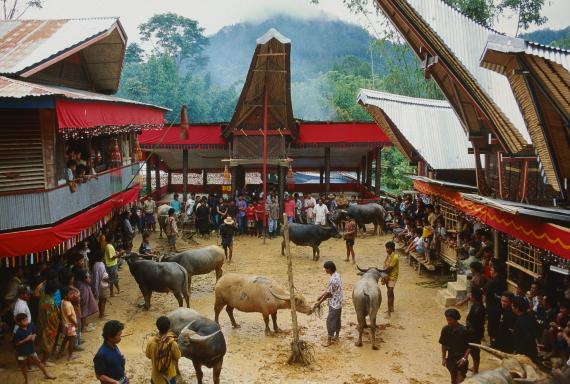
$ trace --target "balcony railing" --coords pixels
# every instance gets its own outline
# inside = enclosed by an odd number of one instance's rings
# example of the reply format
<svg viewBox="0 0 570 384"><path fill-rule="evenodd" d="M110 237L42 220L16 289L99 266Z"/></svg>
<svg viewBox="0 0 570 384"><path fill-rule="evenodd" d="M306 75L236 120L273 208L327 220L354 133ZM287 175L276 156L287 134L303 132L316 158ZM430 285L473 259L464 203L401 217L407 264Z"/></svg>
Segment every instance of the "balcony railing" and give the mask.
<svg viewBox="0 0 570 384"><path fill-rule="evenodd" d="M140 164L136 163L110 170L98 175L96 179L92 179L84 183L78 183L76 191L72 193L67 185L61 186L55 189L31 192L21 191L10 194L0 195L0 231L21 228L43 226L56 223L107 199L114 194L122 191L138 183L140 178L134 176L139 172Z"/></svg>

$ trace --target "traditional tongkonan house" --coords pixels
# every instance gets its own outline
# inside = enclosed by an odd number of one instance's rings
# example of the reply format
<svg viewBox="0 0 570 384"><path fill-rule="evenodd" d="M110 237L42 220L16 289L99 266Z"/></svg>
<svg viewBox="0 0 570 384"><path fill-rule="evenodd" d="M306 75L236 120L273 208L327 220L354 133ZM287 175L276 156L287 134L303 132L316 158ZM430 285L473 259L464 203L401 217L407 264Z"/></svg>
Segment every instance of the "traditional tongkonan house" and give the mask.
<svg viewBox="0 0 570 384"><path fill-rule="evenodd" d="M492 241L495 256L506 259L510 284L515 285L541 277L554 280L560 277L548 271L552 269L567 274L570 266L570 216L566 208L569 202L564 159L568 145L568 132L564 125L568 117L567 97L569 90L566 52L547 48L537 49L537 45L529 44L506 65L498 51L509 54L492 43L501 39L499 33L477 23L440 0L376 0L377 5L391 21L419 58L426 77L436 82L454 110L471 144L475 163L477 193L463 193L423 180L414 180L415 190L444 200L455 207L474 226L483 229L492 228ZM446 142L434 143L434 147L446 147ZM554 122L546 126L546 116ZM508 70L502 76L501 65ZM479 62L483 55L483 65ZM565 104L560 103L566 97Z"/></svg>
<svg viewBox="0 0 570 384"><path fill-rule="evenodd" d="M1 21L0 26L0 208L0 259L3 267L19 267L46 261L64 253L108 222L115 214L137 200L140 188L138 174L142 154L136 138L143 128L159 128L163 126L165 109L111 96L118 89L126 43L125 33L117 17L98 19Z"/></svg>
<svg viewBox="0 0 570 384"><path fill-rule="evenodd" d="M417 174L413 179L422 182L438 185L459 192L477 193L475 177L475 162L473 156L467 153L471 146L453 109L447 101L415 98L371 90L361 89L356 101L364 107L390 139L394 146L400 150L417 169ZM437 245L435 259L424 260L415 252L410 253L409 262L415 262L419 273L423 267L432 271L443 262L455 268L457 260L456 242L442 242ZM458 213L454 206L440 199L437 204L444 221L446 232L451 233L457 229Z"/></svg>
<svg viewBox="0 0 570 384"><path fill-rule="evenodd" d="M320 175L318 183L307 183L295 185L294 192L318 192L325 193L343 191L357 192L368 198L374 197L373 186L377 195L380 191L380 161L375 161L382 147L390 145L390 140L374 122L313 122L294 119L290 90L290 61L291 41L272 28L257 41L257 45L231 122L210 124L186 124L187 118L183 109L180 126L166 127L161 131L145 131L140 138L141 148L153 156L147 168L147 186L153 182L152 167L155 173L155 198L159 198L166 192L182 192L185 196L188 192L236 194L246 187L261 192L264 143L264 130L267 136L267 165L268 181L276 183L281 195L286 188L293 189L295 171L314 172ZM332 171L357 173L357 177L350 183L333 183L330 176ZM168 187L160 184L160 169L170 174ZM223 175L215 186L211 174ZM187 182L189 179L197 180L199 184Z"/></svg>

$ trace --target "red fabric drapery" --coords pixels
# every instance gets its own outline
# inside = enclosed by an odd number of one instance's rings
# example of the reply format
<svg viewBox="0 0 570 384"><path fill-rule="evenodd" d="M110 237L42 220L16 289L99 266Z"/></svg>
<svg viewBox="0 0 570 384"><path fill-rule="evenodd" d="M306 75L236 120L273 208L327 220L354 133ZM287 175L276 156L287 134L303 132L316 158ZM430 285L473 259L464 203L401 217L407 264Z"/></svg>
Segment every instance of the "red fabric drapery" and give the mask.
<svg viewBox="0 0 570 384"><path fill-rule="evenodd" d="M499 231L510 235L516 238L524 241L536 247L548 250L559 256L570 259L570 229L527 216L520 216L501 211L497 209L463 199L459 192L440 186L429 184L418 180L414 180L414 188L420 192L432 195L438 196L470 216L477 217L484 223Z"/></svg>
<svg viewBox="0 0 570 384"><path fill-rule="evenodd" d="M181 130L180 126L176 125L170 127L166 126L160 130L144 130L139 137L139 142L141 146L147 147L156 145L160 148L167 148L178 149L186 147L213 146L224 146L225 142L222 136L222 129L221 125L188 125L188 139L181 139Z"/></svg>
<svg viewBox="0 0 570 384"><path fill-rule="evenodd" d="M56 99L56 110L58 122L58 127L62 129L85 128L91 128L103 126L126 126L130 125L151 126L156 126L164 124L164 110L155 107L133 104L128 104L101 102L73 101L64 99Z"/></svg>
<svg viewBox="0 0 570 384"><path fill-rule="evenodd" d="M376 123L301 123L299 129L299 136L295 143L296 144L336 143L368 143L389 144L390 140L387 136Z"/></svg>
<svg viewBox="0 0 570 384"><path fill-rule="evenodd" d="M116 194L106 201L88 210L58 224L54 226L32 230L13 232L0 234L0 258L19 256L40 252L51 249L60 244L76 236L86 229L92 226L115 209L125 206L138 198L140 188L138 186L124 192Z"/></svg>

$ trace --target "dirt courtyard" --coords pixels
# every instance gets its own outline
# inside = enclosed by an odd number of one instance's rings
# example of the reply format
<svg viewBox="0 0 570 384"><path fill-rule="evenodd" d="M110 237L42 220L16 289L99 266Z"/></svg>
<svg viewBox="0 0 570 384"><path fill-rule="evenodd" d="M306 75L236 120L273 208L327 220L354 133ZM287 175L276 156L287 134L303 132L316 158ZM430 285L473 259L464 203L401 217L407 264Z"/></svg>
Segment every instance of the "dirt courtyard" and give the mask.
<svg viewBox="0 0 570 384"><path fill-rule="evenodd" d="M351 297L353 285L358 279L356 267L344 261L345 253L344 240L332 239L321 245L321 260L313 263L311 248L292 246L295 284L311 305L326 287L328 277L322 267L323 261L329 259L335 262L344 284L344 300L340 343L326 348L320 345L326 333L326 308L321 318L298 314L301 337L314 346L315 362L311 367L288 366L287 361L290 350L291 332L291 317L289 311L279 311L278 324L285 332L271 336L265 336L262 314L235 312L235 317L241 328L233 330L225 310L220 315L220 324L226 339L228 351L225 357L221 378L221 383L389 383L436 384L449 382L448 374L440 362L439 332L444 324L443 309L435 300L438 287L433 280L442 276L419 276L404 260L400 260L400 277L395 290L396 297L395 312L390 319L386 319L386 289L382 287L383 301L378 318L381 329L377 335L379 341L379 351L372 350L368 333L363 337L364 347L353 346L357 336L356 320ZM127 360L127 373L132 383L149 383L150 364L143 352L147 339L155 329L154 323L157 317L178 307L172 294L153 294L150 312L144 312L138 305L142 300L142 296L126 265L120 271L121 293L107 304L108 319L116 319L126 323L122 341L119 346ZM286 258L280 255L281 239L267 240L265 245L258 238L240 237L235 240L233 263L224 265L224 272L250 273L264 275L287 287L287 269ZM84 334L84 351L78 353L79 359L69 362L59 361L50 370L58 376L56 383L79 382L85 384L97 382L94 375L92 359L101 342L102 321L94 320L96 331ZM211 274L193 277L190 307L213 319L215 275ZM381 266L385 256L384 244L390 237L367 235L358 237L355 248L359 267ZM2 383L18 383L24 381L14 362L11 346L3 345L0 362L6 370L0 373ZM190 360L182 359L180 363L181 377L177 378L179 383L196 383L196 377ZM211 240L178 241L178 249L186 249L218 243L217 236L212 236ZM165 239L158 239L158 234L153 234L150 241L160 250L165 244ZM205 368L204 383L212 383L212 371ZM43 382L41 373L35 372L30 375L32 382ZM141 236L136 236L134 244L138 250ZM485 359L481 368L486 368Z"/></svg>

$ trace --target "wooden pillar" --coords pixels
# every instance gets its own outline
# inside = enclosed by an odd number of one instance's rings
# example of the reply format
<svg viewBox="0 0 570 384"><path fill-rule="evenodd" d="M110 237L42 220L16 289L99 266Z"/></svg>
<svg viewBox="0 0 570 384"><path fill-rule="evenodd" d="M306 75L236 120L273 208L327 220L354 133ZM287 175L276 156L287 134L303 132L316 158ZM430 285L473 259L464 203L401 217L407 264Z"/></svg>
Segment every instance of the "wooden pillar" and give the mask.
<svg viewBox="0 0 570 384"><path fill-rule="evenodd" d="M366 181L366 176L365 178L366 172L366 156L362 156L360 170L360 177L359 182L363 185L364 185Z"/></svg>
<svg viewBox="0 0 570 384"><path fill-rule="evenodd" d="M167 175L167 190L169 193L172 192L172 171L170 170L168 170Z"/></svg>
<svg viewBox="0 0 570 384"><path fill-rule="evenodd" d="M381 185L381 153L382 147L378 147L375 151L376 164L375 169L375 193L378 197L380 195Z"/></svg>
<svg viewBox="0 0 570 384"><path fill-rule="evenodd" d="M278 199L280 218L283 213L284 203L285 176L284 173L285 168L281 166L277 166L278 178Z"/></svg>
<svg viewBox="0 0 570 384"><path fill-rule="evenodd" d="M330 161L331 163L330 156L330 147L326 147L325 150L324 154L325 170L325 192L327 196L330 192L330 171L331 166Z"/></svg>
<svg viewBox="0 0 570 384"><path fill-rule="evenodd" d="M361 181L361 170L360 169L356 170L356 172L357 182L360 183Z"/></svg>
<svg viewBox="0 0 570 384"><path fill-rule="evenodd" d="M372 157L370 152L368 152L366 156L366 185L370 191L371 188L371 184L372 164Z"/></svg>
<svg viewBox="0 0 570 384"><path fill-rule="evenodd" d="M208 174L206 170L203 170L202 176L204 176L201 178L204 180L202 180L204 188L207 184L207 176ZM205 189L204 192L205 194Z"/></svg>
<svg viewBox="0 0 570 384"><path fill-rule="evenodd" d="M236 194L237 186L237 166L235 166L230 168L231 176L231 193L229 197L231 199L235 198Z"/></svg>
<svg viewBox="0 0 570 384"><path fill-rule="evenodd" d="M182 179L183 185L183 200L187 200L188 188L188 165L189 167L188 161L189 163L188 156L188 150L186 149L184 150L183 151L183 174L182 172L183 181Z"/></svg>
<svg viewBox="0 0 570 384"><path fill-rule="evenodd" d="M157 200L160 200L162 194L160 191L161 187L160 176L160 157L156 154L153 155L153 156L155 167L155 182L156 188L158 195Z"/></svg>
<svg viewBox="0 0 570 384"><path fill-rule="evenodd" d="M147 158L146 165L146 195L150 195L152 191L152 169L151 171L152 164L152 160L151 153L147 151L146 156L146 160Z"/></svg>
<svg viewBox="0 0 570 384"><path fill-rule="evenodd" d="M501 258L501 255L499 254L500 246L499 244L500 240L500 234L498 230L494 229L492 229L493 239L493 253L495 258Z"/></svg>
<svg viewBox="0 0 570 384"><path fill-rule="evenodd" d="M324 170L322 167L319 171L320 175L319 179L319 183L322 185L324 182Z"/></svg>

